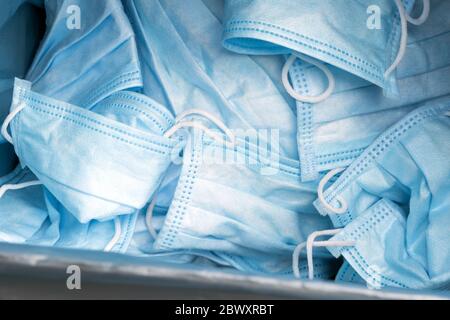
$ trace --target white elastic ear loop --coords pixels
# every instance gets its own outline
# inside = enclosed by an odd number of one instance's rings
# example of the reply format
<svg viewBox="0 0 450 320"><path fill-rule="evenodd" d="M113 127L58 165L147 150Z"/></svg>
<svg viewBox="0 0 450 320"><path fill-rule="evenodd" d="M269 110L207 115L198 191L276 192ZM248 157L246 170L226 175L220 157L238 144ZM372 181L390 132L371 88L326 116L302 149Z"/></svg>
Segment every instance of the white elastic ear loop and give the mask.
<svg viewBox="0 0 450 320"><path fill-rule="evenodd" d="M396 4L399 11L400 16L401 28L401 36L399 48L397 55L394 61L391 65L385 72L384 77L388 78L391 73L396 69L402 60L405 54L406 50L408 34L407 23L407 14L401 0L394 0Z"/></svg>
<svg viewBox="0 0 450 320"><path fill-rule="evenodd" d="M329 69L325 65L318 61L303 55L299 56L292 54L287 60L284 65L282 71L282 81L283 85L290 96L299 101L307 103L317 103L325 100L333 93L335 86L335 80L333 75ZM328 88L321 94L317 96L307 96L301 95L294 90L289 81L288 73L290 68L294 62L298 58L305 61L315 66L324 72L328 80Z"/></svg>
<svg viewBox="0 0 450 320"><path fill-rule="evenodd" d="M339 202L340 206L341 207L337 208L332 206L325 200L324 195L324 189L325 185L329 182L329 180L337 174L345 170L345 168L337 168L330 171L323 177L319 183L317 190L318 196L318 198L321 203L327 210L331 211L336 214L342 214L346 213L348 209L348 205L346 201L340 196L336 196L335 199Z"/></svg>
<svg viewBox="0 0 450 320"><path fill-rule="evenodd" d="M106 252L110 252L120 239L121 235L122 232L121 227L120 217L116 217L114 220L114 224L115 232L113 237L105 247L104 250Z"/></svg>
<svg viewBox="0 0 450 320"><path fill-rule="evenodd" d="M201 109L197 109L193 109L187 110L179 114L176 118L176 122L174 126L164 133L165 137L169 138L175 134L180 128L191 127L197 128L203 131L214 140L220 143L224 143L234 148L236 142L236 138L232 131L217 117L209 112ZM146 211L145 220L147 228L152 237L155 239L157 238L157 233L152 223L154 207L155 207L157 200L157 195L159 188L157 189ZM223 140L223 137L201 123L200 122L183 120L187 117L195 114L203 116L212 122L226 134L230 141Z"/></svg>
<svg viewBox="0 0 450 320"><path fill-rule="evenodd" d="M406 18L409 23L416 25L420 25L424 23L428 18L430 13L430 0L422 0L423 6L422 12L420 16L416 18L411 17L408 13L406 16Z"/></svg>
<svg viewBox="0 0 450 320"><path fill-rule="evenodd" d="M299 278L300 278L299 260L300 254L302 251L306 246L306 242L303 242L296 246L296 247L294 250L292 258L292 267L294 275L294 277Z"/></svg>
<svg viewBox="0 0 450 320"><path fill-rule="evenodd" d="M399 50L396 58L390 67L385 71L384 77L387 78L398 66L404 57L406 50L407 44L408 34L407 21L415 25L420 25L424 23L428 18L430 11L430 4L429 0L423 0L423 9L421 15L417 18L413 18L408 15L403 5L401 0L395 0L395 2L399 11L401 23L401 36Z"/></svg>
<svg viewBox="0 0 450 320"><path fill-rule="evenodd" d="M1 133L5 139L6 140L11 144L13 144L13 140L11 136L8 132L8 129L9 125L16 115L25 108L26 105L23 103L18 106L11 112L9 113L1 127Z"/></svg>
<svg viewBox="0 0 450 320"><path fill-rule="evenodd" d="M310 280L314 280L314 274L313 251L313 247L322 247L335 246L337 247L352 246L356 245L354 241L315 241L316 238L320 236L327 236L325 235L333 236L340 232L343 229L333 229L329 230L325 230L319 231L314 232L308 236L307 241L300 244L295 248L293 255L293 263L292 265L295 278L300 278L300 271L298 265L299 257L302 251L306 246L307 250L308 276Z"/></svg>
<svg viewBox="0 0 450 320"><path fill-rule="evenodd" d="M233 144L235 143L236 139L234 133L217 117L213 114L205 110L194 108L195 109L190 109L183 112L179 114L176 118L176 122L178 122L183 119L190 115L197 114L197 115L201 115L208 119L212 122L224 132L228 137Z"/></svg>
<svg viewBox="0 0 450 320"><path fill-rule="evenodd" d="M183 121L178 123L177 123L173 126L167 131L165 132L164 136L168 138L170 138L177 131L182 128L190 127L197 128L203 131L207 135L216 141L220 143L224 143L230 146L236 145L232 142L226 140L219 134L215 132L201 123L194 121ZM234 140L234 135L233 138Z"/></svg>
<svg viewBox="0 0 450 320"><path fill-rule="evenodd" d="M207 111L201 109L197 109L193 109L187 110L179 114L176 118L176 122L174 126L164 133L164 137L170 138L177 131L181 128L188 127L192 127L197 128L203 131L214 140L220 143L224 143L229 146L234 147L236 143L236 138L234 134L219 118ZM155 192L153 197L146 211L145 220L147 228L152 237L155 239L157 238L157 233L152 223L153 213L157 200L157 195L159 188ZM200 122L183 120L187 117L194 114L201 115L208 119L212 122L226 134L230 141L224 140L223 137L201 123Z"/></svg>
<svg viewBox="0 0 450 320"><path fill-rule="evenodd" d="M39 181L35 180L36 181L32 181L16 184L6 184L1 186L0 189L0 198L9 190L17 190L25 188L32 186L42 185L43 184Z"/></svg>
<svg viewBox="0 0 450 320"><path fill-rule="evenodd" d="M155 241L157 237L157 233L153 225L152 221L154 208L156 204L157 200L157 196L158 190L157 190L150 203L146 211L146 215L145 217L146 227L153 238Z"/></svg>

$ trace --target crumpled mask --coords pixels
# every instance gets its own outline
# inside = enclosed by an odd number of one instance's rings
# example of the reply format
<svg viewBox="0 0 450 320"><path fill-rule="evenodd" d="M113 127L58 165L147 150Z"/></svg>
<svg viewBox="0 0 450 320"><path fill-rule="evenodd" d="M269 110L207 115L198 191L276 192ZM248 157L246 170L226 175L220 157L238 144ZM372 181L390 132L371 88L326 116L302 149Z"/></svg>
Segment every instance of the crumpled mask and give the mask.
<svg viewBox="0 0 450 320"><path fill-rule="evenodd" d="M204 110L219 117L231 130L264 129L280 129L280 152L286 157L297 159L296 120L293 102L278 79L284 62L283 57L249 57L230 53L221 46L221 36L223 28L221 22L220 1L205 1L197 0L189 1L165 0L161 1L125 0L124 5L136 34L144 83L143 93L151 97L171 110L174 115L178 115L185 111L195 108Z"/></svg>
<svg viewBox="0 0 450 320"><path fill-rule="evenodd" d="M298 170L296 133L296 119L292 101L286 93L279 79L283 63L283 57L251 57L230 53L220 45L222 31L220 1L197 1L183 2L170 0L158 1L124 0L124 6L136 33L144 78L144 93L166 105L179 117L193 109L199 109L220 119L236 136L238 140L245 141L247 130L270 129L279 130L279 140L274 143L262 137L260 142L267 144L273 153L261 160L258 152L249 153L259 162L253 169L243 164L214 164L214 150L218 150L211 141L205 143L202 135L191 132L183 152L183 162L179 179L171 179L172 188L169 208L152 248L153 252L170 253L184 250L207 257L222 265L228 265L245 271L278 274L291 274L291 252L296 243L313 230L329 227L329 222L318 215L312 206L315 184L303 184L299 181ZM326 278L334 275L335 267L327 252L323 250L323 260L317 268L317 276ZM246 150L230 151L230 157L245 158ZM278 168L278 157L286 164L289 169ZM161 203L158 196L157 206L164 207L168 202ZM197 118L188 122L199 122L208 127ZM269 156L276 154L276 160ZM271 259L266 257L270 251Z"/></svg>
<svg viewBox="0 0 450 320"><path fill-rule="evenodd" d="M404 58L397 69L397 77L399 96L392 98L385 98L378 87L360 78L334 67L328 67L334 77L336 85L333 94L322 102L312 103L297 102L298 140L302 177L303 182L317 179L319 172L347 166L359 156L380 134L415 108L421 102L450 94L450 45L450 21L447 13L450 9L450 2L445 0L436 0L431 3L430 17L422 26L411 26L408 37L409 41ZM326 80L319 69L308 63L297 59L289 71L293 88L299 93L313 95L321 93L326 85Z"/></svg>
<svg viewBox="0 0 450 320"><path fill-rule="evenodd" d="M283 54L297 52L339 68L366 80L386 90L387 93L396 93L394 69L401 59L404 52L403 39L408 36L406 22L412 20L409 15L415 1L411 0L396 1L390 0L325 0L321 1L307 0L302 1L278 0L259 0L251 1L227 0L225 8L225 23L223 45L231 51L246 54ZM370 14L374 9L379 16L380 26L375 28L369 27Z"/></svg>
<svg viewBox="0 0 450 320"><path fill-rule="evenodd" d="M35 180L35 176L28 170L23 170L19 165L16 169L6 176L0 178L0 241L4 242L21 243L25 243L36 234L47 217L47 210L44 199L43 191L41 186L32 186L17 190L5 190L6 186L29 182Z"/></svg>
<svg viewBox="0 0 450 320"><path fill-rule="evenodd" d="M0 241L12 243L52 246L81 249L101 250L123 252L128 248L134 230L137 214L123 215L112 221L93 221L82 224L69 212L41 185L32 184L15 189L18 186L34 182L37 178L28 168L22 169L19 165L14 171L0 180Z"/></svg>
<svg viewBox="0 0 450 320"><path fill-rule="evenodd" d="M342 255L351 266L370 286L378 288L388 286L419 289L426 288L444 288L450 284L450 251L447 247L450 242L448 227L450 223L450 201L448 196L450 188L450 96L429 101L406 116L375 140L324 193L319 187L319 199L315 204L321 214L330 216L336 229L337 234L330 239L330 243L346 243L346 246L334 245L327 248L337 257ZM340 170L333 170L323 179L322 187L331 175L335 174Z"/></svg>
<svg viewBox="0 0 450 320"><path fill-rule="evenodd" d="M154 249L163 252L169 252L182 250L212 252L219 258L216 262L236 268L242 271L286 275L291 274L291 259L292 251L297 243L304 240L312 231L330 228L329 219L319 216L312 206L312 202L315 196L316 183L301 183L299 179L298 162L281 157L278 162L274 162L263 154L256 146L239 139L235 148L226 147L204 135L200 129L194 129L183 151L183 164L175 193L163 224L156 238ZM320 278L329 278L335 275L336 264L325 251L318 251L319 258L316 268L316 276ZM268 167L274 169L271 174L267 174Z"/></svg>
<svg viewBox="0 0 450 320"><path fill-rule="evenodd" d="M143 95L131 92L117 92L95 107L98 113L36 93L30 89L31 83L21 80L16 81L10 120L11 139L22 166L29 168L62 205L82 223L88 222L93 219L103 220L124 214L130 214L143 207L159 185L163 175L171 161L171 152L180 141L163 137L161 133L170 126L172 119L166 109ZM8 121L2 127L4 136L8 136Z"/></svg>
<svg viewBox="0 0 450 320"><path fill-rule="evenodd" d="M107 96L114 92L142 86L142 82L134 34L128 19L124 12L120 0L97 1L85 0L57 0L45 2L45 6L47 18L47 31L28 73L26 79L31 82L34 91L84 108L90 108Z"/></svg>

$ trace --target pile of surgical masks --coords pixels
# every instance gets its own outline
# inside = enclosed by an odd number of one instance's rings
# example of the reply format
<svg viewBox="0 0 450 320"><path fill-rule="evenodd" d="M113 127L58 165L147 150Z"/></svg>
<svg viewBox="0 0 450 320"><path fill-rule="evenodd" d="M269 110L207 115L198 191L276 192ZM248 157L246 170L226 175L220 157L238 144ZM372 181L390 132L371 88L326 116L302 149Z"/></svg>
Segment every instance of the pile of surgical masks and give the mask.
<svg viewBox="0 0 450 320"><path fill-rule="evenodd" d="M364 284L374 288L450 289L450 0L102 0L15 0L3 4L0 17L0 242L106 251L181 264L202 266L297 280L315 279Z"/></svg>

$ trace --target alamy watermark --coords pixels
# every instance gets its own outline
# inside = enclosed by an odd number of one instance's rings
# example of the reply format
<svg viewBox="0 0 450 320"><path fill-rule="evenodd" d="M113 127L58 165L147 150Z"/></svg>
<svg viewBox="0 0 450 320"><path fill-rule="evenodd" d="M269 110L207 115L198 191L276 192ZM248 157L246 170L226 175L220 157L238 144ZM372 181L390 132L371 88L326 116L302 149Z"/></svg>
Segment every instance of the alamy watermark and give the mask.
<svg viewBox="0 0 450 320"><path fill-rule="evenodd" d="M378 30L382 29L381 14L381 8L377 5L372 5L368 6L367 11L366 10L368 17L366 23L367 28L370 30Z"/></svg>
<svg viewBox="0 0 450 320"><path fill-rule="evenodd" d="M81 8L77 5L69 5L66 10L67 17L66 20L66 27L70 30L80 30L81 28Z"/></svg>
<svg viewBox="0 0 450 320"><path fill-rule="evenodd" d="M243 165L251 167L258 171L262 175L274 175L278 173L280 168L280 133L279 129L236 129L230 130L236 138L235 141L231 141L227 136L223 135L223 141L216 141L212 139L205 138L204 131L193 131L191 140L193 144L200 139L207 140L207 142L195 146L196 155L200 155L195 162L207 165L235 165L239 166ZM173 163L178 165L183 162L183 158L180 154L182 149L185 152L191 152L186 150L181 144L179 148L174 148L172 159ZM220 130L213 131L220 135Z"/></svg>
<svg viewBox="0 0 450 320"><path fill-rule="evenodd" d="M66 281L66 285L68 290L81 290L81 268L77 265L69 265L66 270L66 273L69 274Z"/></svg>

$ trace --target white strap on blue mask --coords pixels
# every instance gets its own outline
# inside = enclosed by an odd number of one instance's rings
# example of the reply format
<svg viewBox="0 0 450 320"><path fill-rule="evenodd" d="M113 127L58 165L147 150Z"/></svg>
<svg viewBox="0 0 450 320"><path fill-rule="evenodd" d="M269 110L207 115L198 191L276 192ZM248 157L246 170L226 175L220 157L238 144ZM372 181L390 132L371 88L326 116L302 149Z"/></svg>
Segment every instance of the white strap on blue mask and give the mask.
<svg viewBox="0 0 450 320"><path fill-rule="evenodd" d="M175 121L175 125L163 134L166 138L170 138L180 129L190 127L199 129L205 132L205 134L220 143L224 143L228 146L233 147L237 144L236 138L234 134L219 118L207 111L200 109L190 109L183 112L178 115ZM153 212L157 199L158 187L147 209L146 216L146 226L153 238L156 239L157 233L152 223ZM192 115L200 115L209 120L222 130L228 138L228 140L226 140L220 135L198 121L186 121L185 118Z"/></svg>
<svg viewBox="0 0 450 320"><path fill-rule="evenodd" d="M429 0L422 0L423 4L423 9L421 15L417 18L413 18L407 14L401 0L394 0L398 8L400 14L401 26L401 36L399 50L397 54L396 58L390 67L385 71L384 77L387 78L398 66L401 62L405 54L406 50L408 36L408 32L407 21L415 25L420 25L424 23L427 19L429 15L430 11L430 4Z"/></svg>
<svg viewBox="0 0 450 320"><path fill-rule="evenodd" d="M21 104L11 112L6 118L1 128L1 133L4 137L9 143L13 144L13 141L11 136L8 132L8 127L11 122L18 113L24 109L26 105L25 104ZM17 190L29 187L31 186L42 185L41 181L36 180L35 181L31 181L22 183L14 184L6 184L1 186L0 189L0 198L9 190Z"/></svg>
<svg viewBox="0 0 450 320"><path fill-rule="evenodd" d="M317 103L325 100L332 94L335 84L334 77L325 65L313 59L311 59L303 55L292 54L286 62L282 71L282 81L285 88L290 95L295 99L302 102L311 103ZM323 71L328 78L329 86L323 93L317 96L304 96L297 93L292 87L289 82L288 76L288 72L297 57L317 67ZM394 0L397 6L400 15L401 31L401 35L399 49L396 58L389 68L385 72L384 77L386 78L396 69L403 59L406 51L408 35L408 29L407 24L408 22L415 25L422 25L427 19L430 12L430 0L422 0L423 4L423 9L421 15L417 18L411 17L406 11L402 3L402 0Z"/></svg>
<svg viewBox="0 0 450 320"><path fill-rule="evenodd" d="M9 125L12 121L16 115L24 109L26 105L23 103L18 106L11 112L9 113L1 127L1 133L5 139L6 140L10 143L13 144L13 141L11 136L8 132L8 129Z"/></svg>
<svg viewBox="0 0 450 320"><path fill-rule="evenodd" d="M325 185L329 182L331 178L345 170L345 168L337 168L330 171L323 177L319 183L317 190L319 200L324 207L330 211L334 212L336 214L342 214L346 213L348 209L348 205L347 203L342 197L338 196L335 197L341 206L337 208L332 206L325 200L324 195L324 189Z"/></svg>
<svg viewBox="0 0 450 320"><path fill-rule="evenodd" d="M164 137L170 138L176 132L181 128L191 127L200 129L213 139L220 143L224 143L232 147L236 144L236 140L235 136L231 130L218 118L214 115L207 111L200 109L190 109L183 112L178 115L175 120L175 125L167 131L165 132ZM184 119L191 115L200 115L208 119L224 132L229 139L229 141L223 139L223 137L201 123L196 121L185 121Z"/></svg>
<svg viewBox="0 0 450 320"><path fill-rule="evenodd" d="M296 278L300 278L299 262L299 258L302 251L306 246L307 252L308 274L308 278L313 281L314 277L314 273L313 252L313 247L324 247L335 246L337 247L352 246L356 245L354 241L315 241L316 238L320 236L333 236L340 232L343 229L333 229L329 230L316 231L312 233L308 236L307 241L300 244L296 247L293 253L293 257L292 266L294 275Z"/></svg>
<svg viewBox="0 0 450 320"><path fill-rule="evenodd" d="M335 80L333 75L326 65L316 60L310 58L306 56L293 53L287 60L283 67L282 72L282 83L289 95L298 101L308 103L318 103L325 100L333 93L335 86ZM328 88L324 92L317 96L307 96L301 95L294 90L289 81L289 77L288 76L289 70L297 58L307 62L315 66L324 72L328 80Z"/></svg>
<svg viewBox="0 0 450 320"><path fill-rule="evenodd" d="M22 183L14 184L6 184L1 186L0 189L0 198L2 198L5 193L9 190L18 190L33 186L42 185L41 181L36 180L35 181L31 181ZM113 237L109 243L107 245L104 250L104 251L108 252L112 250L112 249L119 240L121 235L121 231L120 218L116 217L114 221L115 223L115 233Z"/></svg>
<svg viewBox="0 0 450 320"><path fill-rule="evenodd" d="M422 0L423 6L422 12L421 14L418 18L414 18L407 14L406 17L407 21L412 24L416 25L420 25L424 23L428 18L430 13L430 0Z"/></svg>
<svg viewBox="0 0 450 320"><path fill-rule="evenodd" d="M12 138L8 131L9 125L17 114L21 112L26 106L26 104L22 103L9 114L6 118L1 128L1 133L4 137L9 143L13 144ZM12 184L4 185L0 187L0 199L6 191L11 190L16 190L21 189L32 186L38 185L42 185L41 181L35 180L37 181L33 181L17 184ZM121 231L120 218L116 217L114 221L115 225L115 233L112 239L107 245L104 250L108 252L112 250L112 249L119 240L121 235Z"/></svg>
<svg viewBox="0 0 450 320"><path fill-rule="evenodd" d="M104 251L106 252L110 252L117 243L119 240L121 236L122 230L121 226L120 217L116 217L114 220L114 224L115 232L113 237L107 245L105 246Z"/></svg>
<svg viewBox="0 0 450 320"><path fill-rule="evenodd" d="M42 184L40 181L36 180L35 181L31 181L22 183L14 184L6 184L1 186L0 189L0 198L2 198L5 193L9 190L17 190L22 189L33 186L42 185Z"/></svg>

